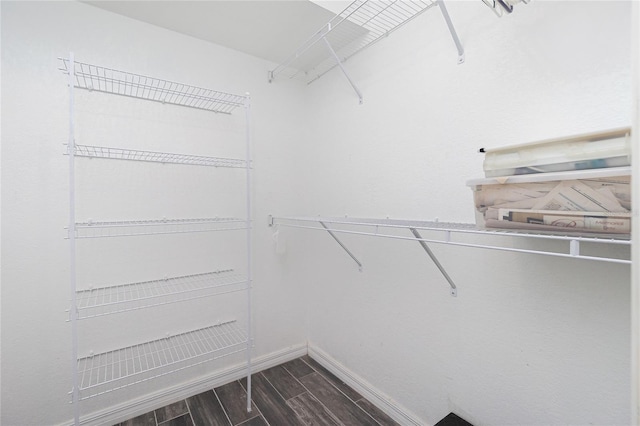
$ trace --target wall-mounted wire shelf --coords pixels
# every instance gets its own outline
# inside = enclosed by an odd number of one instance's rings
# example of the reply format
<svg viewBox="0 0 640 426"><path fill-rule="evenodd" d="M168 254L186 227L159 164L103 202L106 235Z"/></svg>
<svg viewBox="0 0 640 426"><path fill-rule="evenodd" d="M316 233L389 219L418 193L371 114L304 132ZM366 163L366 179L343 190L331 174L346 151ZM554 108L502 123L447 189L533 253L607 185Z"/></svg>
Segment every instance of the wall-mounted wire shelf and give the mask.
<svg viewBox="0 0 640 426"><path fill-rule="evenodd" d="M201 156L195 155L135 150L110 147L84 145L74 144L75 151L74 155L80 157L135 161L163 163L217 167L240 168L246 168L246 160L229 158ZM68 144L65 144L65 155L69 154Z"/></svg>
<svg viewBox="0 0 640 426"><path fill-rule="evenodd" d="M281 76L288 78L302 77L309 84L337 66L341 68L362 102L362 95L348 75L342 64L348 59L390 34L434 6L439 5L458 50L460 64L464 61L464 51L442 0L356 0L316 32L282 63L268 73L269 82Z"/></svg>
<svg viewBox="0 0 640 426"><path fill-rule="evenodd" d="M113 314L212 296L246 290L248 286L247 276L236 273L231 269L212 272L174 277L168 277L163 279L93 288L77 291L77 299L78 319L84 319Z"/></svg>
<svg viewBox="0 0 640 426"><path fill-rule="evenodd" d="M602 245L631 246L629 235L619 234L594 235L582 234L573 235L569 233L564 235L537 233L528 231L506 230L479 230L474 224L390 219L303 217L270 217L270 224L296 228L314 229L326 231L322 226L294 224L298 222L305 223L318 223L351 226L361 230L333 227L328 228L337 233L355 234L415 241L415 237L385 233L383 229L414 229L430 232L429 236L419 239L425 242L517 252L600 261L624 264L631 264L630 259L621 259L609 256L605 253L601 256L583 254L580 250L581 243ZM454 236L475 235L481 237L506 237L524 240L548 240L566 242L566 246L563 251L553 251L541 249L535 250L508 246L495 239L487 240L481 243L456 240ZM370 231L361 228L375 229Z"/></svg>
<svg viewBox="0 0 640 426"><path fill-rule="evenodd" d="M187 332L111 351L92 355L78 359L78 363L80 399L83 400L166 375L246 350L248 341L246 331L233 320L216 325Z"/></svg>
<svg viewBox="0 0 640 426"><path fill-rule="evenodd" d="M218 231L247 229L247 221L243 219L233 218L194 218L192 219L171 219L149 220L118 221L106 222L83 222L75 224L75 238L97 238L150 235L181 233L188 233Z"/></svg>
<svg viewBox="0 0 640 426"><path fill-rule="evenodd" d="M291 55L281 64L272 70L270 75L272 79L281 75L290 78L302 76L309 82L313 81L338 65L322 43L323 38L328 39L341 61L345 61L399 28L430 8L436 5L436 1L432 0L422 1L378 1L356 0L340 13L333 18L307 40Z"/></svg>
<svg viewBox="0 0 640 426"><path fill-rule="evenodd" d="M237 95L160 79L85 63L74 61L73 76L74 74L75 87L88 90L114 94L141 99L193 108L214 112L230 114L237 108L245 105L246 96ZM61 62L60 70L68 74L70 69L70 60L66 58L58 58Z"/></svg>
<svg viewBox="0 0 640 426"><path fill-rule="evenodd" d="M402 240L417 241L427 253L451 287L450 295L457 296L457 288L453 281L426 243L433 243L542 255L631 265L629 254L621 256L606 249L606 246L626 246L630 247L631 243L628 236L620 235L601 235L597 236L581 235L563 235L522 232L511 230L479 230L472 224L386 219L316 217L277 217L269 216L269 225L325 231L329 233L355 262L362 272L363 265L336 235L338 233L371 236ZM523 246L516 247L512 244L514 239L520 241L545 240L563 243L561 248L538 245L534 248ZM602 249L587 255L581 249L582 243L586 246L598 246ZM403 230L410 232L412 236L398 235Z"/></svg>

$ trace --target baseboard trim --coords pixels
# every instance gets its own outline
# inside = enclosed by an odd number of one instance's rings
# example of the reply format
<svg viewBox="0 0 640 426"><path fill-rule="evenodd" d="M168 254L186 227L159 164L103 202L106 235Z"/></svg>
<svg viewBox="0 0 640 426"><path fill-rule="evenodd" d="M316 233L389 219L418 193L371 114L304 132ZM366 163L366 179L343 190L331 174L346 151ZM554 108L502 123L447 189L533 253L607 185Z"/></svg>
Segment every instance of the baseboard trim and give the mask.
<svg viewBox="0 0 640 426"><path fill-rule="evenodd" d="M308 355L348 385L358 392L365 398L378 408L388 415L394 420L402 425L409 425L422 426L425 424L416 415L405 408L362 378L351 371L337 361L324 351L309 343L308 348Z"/></svg>
<svg viewBox="0 0 640 426"><path fill-rule="evenodd" d="M216 387L242 378L246 376L246 364L238 364L222 370L218 370L210 375L201 377L196 380L172 387L128 401L81 417L80 425L112 425L172 403L179 400L184 399ZM291 347L252 359L252 372L258 372L286 362L307 354L307 344L292 346ZM72 425L74 422L70 421L63 426Z"/></svg>

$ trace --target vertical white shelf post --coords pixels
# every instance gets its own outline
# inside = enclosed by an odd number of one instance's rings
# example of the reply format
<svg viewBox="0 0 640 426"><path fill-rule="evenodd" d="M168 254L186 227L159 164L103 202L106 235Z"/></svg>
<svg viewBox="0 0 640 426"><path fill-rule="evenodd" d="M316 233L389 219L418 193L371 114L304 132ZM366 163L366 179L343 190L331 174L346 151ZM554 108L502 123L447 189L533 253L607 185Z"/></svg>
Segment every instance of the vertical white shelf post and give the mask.
<svg viewBox="0 0 640 426"><path fill-rule="evenodd" d="M247 257L247 348L247 412L251 412L251 397L252 385L251 380L252 368L251 363L252 331L252 290L252 235L251 211L252 207L251 198L251 123L250 97L248 92L244 102L246 129L246 157L245 161L246 179L246 235Z"/></svg>
<svg viewBox="0 0 640 426"><path fill-rule="evenodd" d="M631 133L632 161L632 207L633 217L632 222L636 225L632 226L631 281L631 400L631 412L630 420L631 424L640 424L640 234L638 227L640 215L640 100L640 4L632 1L632 39L631 46L632 68L632 129Z"/></svg>
<svg viewBox="0 0 640 426"><path fill-rule="evenodd" d="M72 392L71 390L74 418L74 424L79 426L79 391L78 368L77 362L78 354L77 317L78 318L76 284L76 250L75 227L75 159L74 98L74 89L75 83L74 68L70 66L69 73L69 130L68 151L69 157L69 215L68 232L70 252L69 256L70 292L70 300L71 302L69 311L70 317L72 341L71 367L72 373ZM74 64L74 55L72 51L69 55L69 62Z"/></svg>

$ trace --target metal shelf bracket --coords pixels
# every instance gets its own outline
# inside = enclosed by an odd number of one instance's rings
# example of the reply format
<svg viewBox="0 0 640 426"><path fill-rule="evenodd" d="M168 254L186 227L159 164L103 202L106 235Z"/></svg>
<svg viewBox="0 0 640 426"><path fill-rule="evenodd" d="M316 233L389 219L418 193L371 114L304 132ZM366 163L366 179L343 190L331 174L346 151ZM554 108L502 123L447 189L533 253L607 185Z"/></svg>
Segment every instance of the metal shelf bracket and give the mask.
<svg viewBox="0 0 640 426"><path fill-rule="evenodd" d="M363 98L362 94L358 88L350 77L345 68L342 62L328 40L323 36L322 38L326 45L329 51L334 58L337 64L340 68L348 81L356 93L359 99L359 104L363 104Z"/></svg>
<svg viewBox="0 0 640 426"><path fill-rule="evenodd" d="M443 0L436 0L444 18L452 37L457 49L458 53L458 64L462 64L465 60L464 49L457 34Z"/></svg>
<svg viewBox="0 0 640 426"><path fill-rule="evenodd" d="M332 230L327 227L324 222L320 221L319 222L321 225L334 239L343 249L355 262L358 266L360 272L364 271L363 270L363 266L362 264L355 256L340 240L335 234Z"/></svg>
<svg viewBox="0 0 640 426"><path fill-rule="evenodd" d="M437 267L448 282L451 288L450 291L451 296L456 297L457 295L457 288L455 284L444 268L440 263L426 243L416 228L409 228L412 233Z"/></svg>

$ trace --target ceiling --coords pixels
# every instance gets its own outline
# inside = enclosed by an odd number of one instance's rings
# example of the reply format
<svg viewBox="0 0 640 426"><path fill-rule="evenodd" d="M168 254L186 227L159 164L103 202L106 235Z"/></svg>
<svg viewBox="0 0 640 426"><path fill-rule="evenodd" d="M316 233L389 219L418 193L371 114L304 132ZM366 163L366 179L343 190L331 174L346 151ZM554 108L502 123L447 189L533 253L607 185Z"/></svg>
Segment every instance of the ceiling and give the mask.
<svg viewBox="0 0 640 426"><path fill-rule="evenodd" d="M328 1L315 3L307 0L217 0L201 1L183 0L163 1L147 0L141 1L87 0L86 3L105 10L234 49L277 63L283 62L299 46L347 5L349 1Z"/></svg>

